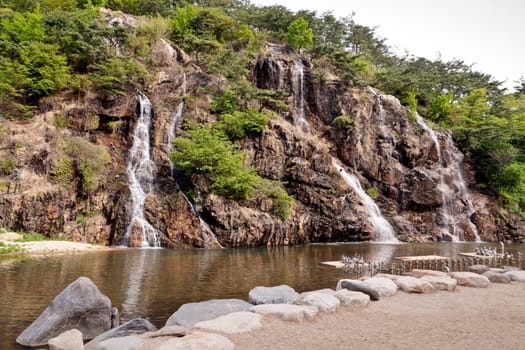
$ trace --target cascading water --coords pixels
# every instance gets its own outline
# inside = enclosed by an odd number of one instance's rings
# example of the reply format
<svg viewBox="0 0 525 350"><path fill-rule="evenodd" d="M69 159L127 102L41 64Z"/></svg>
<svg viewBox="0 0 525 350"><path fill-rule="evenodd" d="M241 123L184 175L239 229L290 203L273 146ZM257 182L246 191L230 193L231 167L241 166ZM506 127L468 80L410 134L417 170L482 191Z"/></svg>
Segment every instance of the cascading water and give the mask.
<svg viewBox="0 0 525 350"><path fill-rule="evenodd" d="M439 169L437 169L439 176L439 182L437 189L441 192L442 198L441 214L443 222L442 229L442 234L451 238L453 242L461 241L460 232L457 231L457 219L459 211L454 209L452 192L453 194L455 190L446 184L445 177L445 173L450 173L452 180L452 185L459 191L459 195L462 201L466 203L466 212L468 224L475 236L476 241L480 241L477 228L470 220L470 216L474 213L475 210L470 199L470 196L462 174L462 164L463 156L455 146L450 135L445 135L446 143L446 152L451 161L446 163L443 158L443 154L437 133L425 121L418 113L416 119L419 126L428 133L436 147Z"/></svg>
<svg viewBox="0 0 525 350"><path fill-rule="evenodd" d="M399 242L395 236L394 230L390 224L382 215L379 208L372 198L364 191L358 179L354 176L346 172L337 162L333 157L331 162L341 174L344 180L350 187L354 189L362 201L374 230L374 235L373 240L376 242L391 243L395 243ZM294 125L301 127L302 130L309 133L312 129L305 117L304 102L304 66L301 60L296 60L292 72L292 85L294 96Z"/></svg>
<svg viewBox="0 0 525 350"><path fill-rule="evenodd" d="M362 187L358 179L354 175L350 174L332 157L332 164L339 172L344 180L357 194L361 200L367 212L369 220L373 227L374 231L374 236L373 238L374 242L389 243L397 243L398 241L393 228L387 220L383 217L379 208L372 198L368 195Z"/></svg>
<svg viewBox="0 0 525 350"><path fill-rule="evenodd" d="M304 98L304 65L301 60L296 60L292 72L292 87L294 95L294 113L293 117L294 125L299 126L302 130L306 132L310 132L310 126L308 122L305 117Z"/></svg>
<svg viewBox="0 0 525 350"><path fill-rule="evenodd" d="M397 142L396 136L391 127L387 127L385 116L385 109L383 105L384 100L392 97L393 96L384 95L380 92L369 86L369 90L375 98L377 106L379 110L377 114L378 118L377 117L377 121L379 128L380 134L385 140L389 141L392 146L396 146ZM373 107L369 113L373 113ZM385 147L385 145L382 146Z"/></svg>
<svg viewBox="0 0 525 350"><path fill-rule="evenodd" d="M183 115L184 107L184 98L186 95L186 90L187 86L186 75L187 74L183 73L183 78L181 86L182 92L182 99L177 108L171 120L169 128L168 137L167 150L168 156L173 150L173 141L176 135L176 129L178 122ZM170 173L173 178L174 175L174 166L170 159Z"/></svg>
<svg viewBox="0 0 525 350"><path fill-rule="evenodd" d="M127 246L130 244L130 237L137 231L141 236L141 243L133 242L133 246L138 244L141 247L161 247L160 233L148 223L144 215L145 200L147 196L153 192L153 176L154 164L150 157L150 134L152 107L148 98L144 94L139 94L140 114L139 118L133 134L133 144L130 151L127 169L129 180L129 185L132 203L132 214L130 223L126 231L123 244Z"/></svg>
<svg viewBox="0 0 525 350"><path fill-rule="evenodd" d="M461 197L466 204L468 220L468 224L475 236L476 241L481 241L477 227L474 224L470 219L470 217L475 211L471 198L462 173L463 158L464 158L463 154L458 150L454 143L451 135L447 135L446 142L447 149L449 150L451 159L451 163L455 170L452 171L454 184L458 189Z"/></svg>
<svg viewBox="0 0 525 350"><path fill-rule="evenodd" d="M171 119L169 127L168 138L168 143L166 148L168 155L173 151L173 142L176 136L176 129L177 125L183 114L184 108L184 98L187 93L187 80L186 75L187 74L183 73L183 78L181 86L182 92L182 99ZM223 248L219 242L216 235L208 224L204 220L199 214L194 205L185 194L181 191L182 195L190 206L193 214L199 218L200 226L203 232L205 232L210 236L211 236L215 244L220 247ZM173 179L174 177L174 165L170 158L170 174ZM209 237L205 235L205 238Z"/></svg>

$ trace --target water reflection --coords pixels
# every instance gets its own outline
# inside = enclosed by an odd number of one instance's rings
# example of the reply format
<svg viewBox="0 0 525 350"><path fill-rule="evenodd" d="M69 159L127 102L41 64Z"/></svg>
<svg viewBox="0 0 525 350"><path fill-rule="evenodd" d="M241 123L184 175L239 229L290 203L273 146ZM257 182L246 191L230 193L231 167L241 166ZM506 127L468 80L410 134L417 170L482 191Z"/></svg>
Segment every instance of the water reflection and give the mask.
<svg viewBox="0 0 525 350"><path fill-rule="evenodd" d="M342 255L361 255L367 261L390 260L397 256L420 255L440 255L452 257L461 252L472 252L475 247L496 245L471 243L401 244L366 244L353 244L310 245L302 247L278 247L268 248L176 251L157 249L136 250L130 249L55 257L29 258L12 261L0 260L0 349L16 349L14 340L67 285L81 276L89 277L120 311L122 322L135 317L145 317L158 326L162 326L168 317L183 303L218 298L240 298L246 300L249 290L257 285L268 286L288 284L300 292L323 288L334 288L339 279L347 277L343 271L318 264L323 261L340 260ZM506 251L525 253L525 245L506 246Z"/></svg>

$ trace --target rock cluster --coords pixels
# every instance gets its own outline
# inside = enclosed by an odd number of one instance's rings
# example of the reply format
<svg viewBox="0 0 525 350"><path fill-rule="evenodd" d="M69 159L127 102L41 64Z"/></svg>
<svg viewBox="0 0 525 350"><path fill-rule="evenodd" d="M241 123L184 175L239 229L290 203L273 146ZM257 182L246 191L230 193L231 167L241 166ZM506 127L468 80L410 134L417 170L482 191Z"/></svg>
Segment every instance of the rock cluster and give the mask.
<svg viewBox="0 0 525 350"><path fill-rule="evenodd" d="M331 313L342 307L366 307L371 301L395 295L399 289L407 293L428 293L440 291L454 291L457 285L466 287L487 288L492 283L525 282L525 271L505 268L501 269L490 269L485 266L477 266L471 269L484 273L464 272L455 272L448 274L427 270L414 270L406 276L379 275L361 280L344 279L337 282L336 290L326 289L300 293L285 285L273 287L255 287L249 293L250 303L237 299L218 299L182 305L167 321L164 327L159 330L145 319L133 319L113 329L109 329L112 312L110 302L88 278L82 277L65 288L35 322L31 325L17 338L17 342L26 346L36 346L47 345L53 350L192 349L235 349L234 344L227 338L228 334L249 332L260 328L265 318L272 317L294 322L314 319L320 313ZM92 339L84 347L82 339Z"/></svg>

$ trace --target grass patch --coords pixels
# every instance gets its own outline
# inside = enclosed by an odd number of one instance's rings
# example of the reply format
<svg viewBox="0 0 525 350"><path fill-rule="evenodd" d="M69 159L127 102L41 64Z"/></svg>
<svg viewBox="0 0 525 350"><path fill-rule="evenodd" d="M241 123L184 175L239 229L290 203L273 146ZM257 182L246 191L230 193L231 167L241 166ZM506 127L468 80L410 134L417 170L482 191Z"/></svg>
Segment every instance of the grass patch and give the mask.
<svg viewBox="0 0 525 350"><path fill-rule="evenodd" d="M50 240L49 238L41 234L37 233L19 233L23 235L23 237L19 239L15 240L15 242L24 242L37 241L41 241Z"/></svg>
<svg viewBox="0 0 525 350"><path fill-rule="evenodd" d="M378 190L374 187L371 187L367 189L366 192L374 201L378 199L379 194Z"/></svg>
<svg viewBox="0 0 525 350"><path fill-rule="evenodd" d="M22 251L22 249L20 246L14 245L7 245L3 242L0 242L0 255L8 254Z"/></svg>

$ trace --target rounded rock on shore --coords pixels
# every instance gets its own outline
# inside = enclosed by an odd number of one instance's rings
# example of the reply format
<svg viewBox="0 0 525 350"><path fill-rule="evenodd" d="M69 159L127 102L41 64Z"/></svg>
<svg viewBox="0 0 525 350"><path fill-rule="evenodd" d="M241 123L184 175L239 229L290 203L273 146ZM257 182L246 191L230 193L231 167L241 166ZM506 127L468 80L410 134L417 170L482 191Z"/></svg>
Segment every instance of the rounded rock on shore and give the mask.
<svg viewBox="0 0 525 350"><path fill-rule="evenodd" d="M243 300L237 299L213 299L207 301L183 304L185 305L180 306L178 310L169 317L165 325L166 326L173 326L178 325L190 328L199 322L213 319L233 312L246 311L250 309L253 305Z"/></svg>
<svg viewBox="0 0 525 350"><path fill-rule="evenodd" d="M299 298L299 294L292 288L286 285L279 285L281 286L270 287L258 286L249 291L248 299L250 303L257 305L262 304L278 304L283 303L292 304L296 303L297 299Z"/></svg>
<svg viewBox="0 0 525 350"><path fill-rule="evenodd" d="M96 285L88 277L80 277L75 281L68 285L60 294L55 297L51 303L34 322L21 333L16 340L21 345L33 347L46 345L50 339L56 337L67 330L78 329L83 335L83 339L91 339L111 328L111 302L109 298L101 293Z"/></svg>

